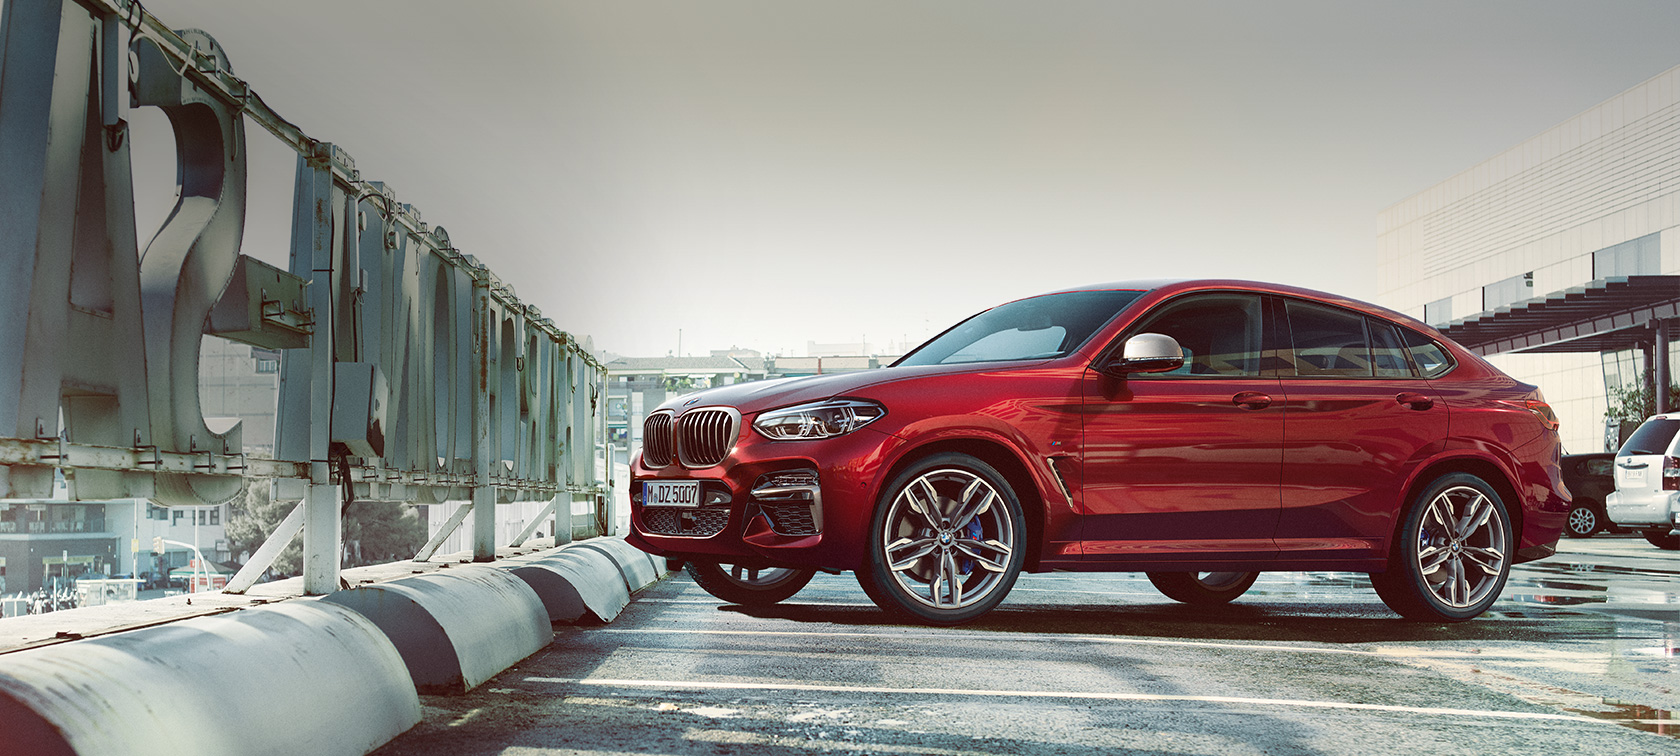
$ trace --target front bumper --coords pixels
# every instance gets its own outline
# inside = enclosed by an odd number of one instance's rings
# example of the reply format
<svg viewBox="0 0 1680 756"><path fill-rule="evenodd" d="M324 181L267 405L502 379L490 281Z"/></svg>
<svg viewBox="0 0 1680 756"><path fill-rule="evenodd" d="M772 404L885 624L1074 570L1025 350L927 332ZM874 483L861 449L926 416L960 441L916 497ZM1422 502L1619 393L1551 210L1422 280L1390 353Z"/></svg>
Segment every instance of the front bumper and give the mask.
<svg viewBox="0 0 1680 756"><path fill-rule="evenodd" d="M740 564L842 570L855 570L862 564L867 527L883 466L898 442L895 437L866 428L835 438L813 441L767 441L746 428L721 464L703 468L688 468L678 463L656 468L648 467L640 456L633 460L629 490L632 528L627 540L645 551L670 558ZM699 507L644 506L644 483L650 480L698 482L702 488Z"/></svg>

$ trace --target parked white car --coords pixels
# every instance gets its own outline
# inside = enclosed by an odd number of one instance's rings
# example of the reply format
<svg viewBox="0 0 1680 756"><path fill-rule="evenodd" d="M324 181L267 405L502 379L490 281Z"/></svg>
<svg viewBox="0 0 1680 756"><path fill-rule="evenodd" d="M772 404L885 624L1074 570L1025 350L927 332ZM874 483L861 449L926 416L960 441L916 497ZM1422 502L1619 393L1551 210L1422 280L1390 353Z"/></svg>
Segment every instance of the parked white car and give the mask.
<svg viewBox="0 0 1680 756"><path fill-rule="evenodd" d="M1680 550L1680 536L1673 531L1680 520L1680 413L1668 413L1648 418L1629 438L1616 453L1614 475L1616 490L1607 497L1606 513L1610 521L1619 526L1640 530L1650 543L1665 550Z"/></svg>

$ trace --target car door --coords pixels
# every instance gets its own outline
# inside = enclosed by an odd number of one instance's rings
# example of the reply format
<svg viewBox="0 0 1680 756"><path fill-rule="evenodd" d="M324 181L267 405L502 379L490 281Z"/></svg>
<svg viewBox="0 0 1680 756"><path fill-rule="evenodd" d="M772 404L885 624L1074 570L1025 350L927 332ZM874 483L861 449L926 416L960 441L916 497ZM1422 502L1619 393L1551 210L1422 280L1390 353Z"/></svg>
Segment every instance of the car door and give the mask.
<svg viewBox="0 0 1680 756"><path fill-rule="evenodd" d="M1188 295L1161 304L1113 345L1114 350L1131 334L1158 333L1173 337L1185 351L1185 366L1171 373L1131 374L1121 379L1091 368L1084 377L1082 537L1086 560L1160 563L1189 560L1255 560L1275 554L1271 537L1278 517L1283 421L1278 378L1261 375L1264 311L1261 297L1251 293L1220 292Z"/></svg>
<svg viewBox="0 0 1680 756"><path fill-rule="evenodd" d="M1418 461L1444 448L1448 432L1448 407L1408 358L1401 334L1392 323L1334 306L1281 297L1274 304L1281 309L1291 344L1281 386L1286 418L1283 443L1282 512L1276 535L1280 559L1363 559L1379 557L1402 509L1406 477Z"/></svg>

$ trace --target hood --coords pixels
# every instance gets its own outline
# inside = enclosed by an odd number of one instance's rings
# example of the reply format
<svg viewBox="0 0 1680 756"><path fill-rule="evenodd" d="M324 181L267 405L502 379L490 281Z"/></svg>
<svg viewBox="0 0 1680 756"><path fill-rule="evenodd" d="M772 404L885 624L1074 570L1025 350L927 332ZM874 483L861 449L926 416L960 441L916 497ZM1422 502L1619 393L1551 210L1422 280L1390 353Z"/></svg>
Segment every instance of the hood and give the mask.
<svg viewBox="0 0 1680 756"><path fill-rule="evenodd" d="M927 376L976 371L995 367L996 363L972 363L960 365L921 366L876 369L857 372L766 380L716 387L686 394L668 400L656 408L680 411L687 407L716 406L731 406L746 416L766 410L843 396L852 396L866 387Z"/></svg>

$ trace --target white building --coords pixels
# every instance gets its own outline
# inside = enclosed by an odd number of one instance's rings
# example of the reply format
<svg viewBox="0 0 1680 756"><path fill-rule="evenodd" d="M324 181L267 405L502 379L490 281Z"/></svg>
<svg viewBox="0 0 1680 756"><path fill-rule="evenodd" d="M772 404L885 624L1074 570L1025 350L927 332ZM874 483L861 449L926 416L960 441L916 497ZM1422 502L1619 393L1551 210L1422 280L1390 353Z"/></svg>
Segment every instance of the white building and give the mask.
<svg viewBox="0 0 1680 756"><path fill-rule="evenodd" d="M1560 417L1565 447L1571 454L1605 449L1606 389L1640 382L1648 348L1680 310L1680 223L1680 67L1665 72L1380 213L1378 245L1379 302L1435 325L1520 379L1539 385Z"/></svg>

